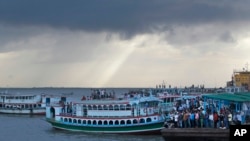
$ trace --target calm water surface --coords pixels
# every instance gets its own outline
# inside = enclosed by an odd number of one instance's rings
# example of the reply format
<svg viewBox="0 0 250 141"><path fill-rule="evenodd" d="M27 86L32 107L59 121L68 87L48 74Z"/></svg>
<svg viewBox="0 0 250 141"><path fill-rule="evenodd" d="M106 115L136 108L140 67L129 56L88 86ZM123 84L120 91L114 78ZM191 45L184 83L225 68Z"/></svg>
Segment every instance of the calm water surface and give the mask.
<svg viewBox="0 0 250 141"><path fill-rule="evenodd" d="M92 134L76 132L65 131L54 129L50 124L45 121L43 116L37 116L15 115L10 115L0 114L0 141L164 141L161 135L128 135L106 134Z"/></svg>
<svg viewBox="0 0 250 141"><path fill-rule="evenodd" d="M51 125L44 120L46 116L39 116L17 115L12 115L0 114L0 141L164 141L161 135L128 135L106 134L92 134L76 132L72 132L53 129ZM90 89L67 89L63 88L61 89L8 89L10 93L18 93L22 94L29 93L38 94L42 93L59 94L64 93L73 92L75 97L80 97L83 95L89 94ZM124 89L116 89L116 91L123 92L127 91ZM7 91L3 88L0 88L0 92Z"/></svg>

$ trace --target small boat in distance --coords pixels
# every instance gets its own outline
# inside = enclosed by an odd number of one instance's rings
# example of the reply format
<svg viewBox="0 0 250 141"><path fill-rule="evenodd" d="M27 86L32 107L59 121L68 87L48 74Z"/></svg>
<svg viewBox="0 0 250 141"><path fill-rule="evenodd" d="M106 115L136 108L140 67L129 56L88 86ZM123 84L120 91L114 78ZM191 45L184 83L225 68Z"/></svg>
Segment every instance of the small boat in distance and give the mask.
<svg viewBox="0 0 250 141"><path fill-rule="evenodd" d="M5 114L20 114L39 115L45 115L46 111L46 105L50 105L52 103L59 103L59 101L66 101L66 97L60 97L51 95L41 94L14 94L4 93L0 93L0 113Z"/></svg>
<svg viewBox="0 0 250 141"><path fill-rule="evenodd" d="M52 127L59 129L92 133L132 134L161 134L160 130L164 128L164 124L165 118L161 110L160 106L162 101L158 98L151 95L150 96L140 95L133 95L135 96L120 98L107 98L89 99L85 99L77 101L73 101L64 105L50 105L46 106L46 118L47 122L51 123Z"/></svg>

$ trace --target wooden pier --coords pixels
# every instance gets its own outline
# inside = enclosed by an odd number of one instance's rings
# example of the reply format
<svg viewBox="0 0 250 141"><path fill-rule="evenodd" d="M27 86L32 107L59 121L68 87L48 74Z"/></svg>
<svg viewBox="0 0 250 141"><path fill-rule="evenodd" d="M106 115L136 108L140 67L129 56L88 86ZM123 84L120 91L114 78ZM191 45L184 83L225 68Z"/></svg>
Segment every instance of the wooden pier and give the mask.
<svg viewBox="0 0 250 141"><path fill-rule="evenodd" d="M165 128L161 130L162 135L165 141L229 141L230 133L229 129L210 128Z"/></svg>

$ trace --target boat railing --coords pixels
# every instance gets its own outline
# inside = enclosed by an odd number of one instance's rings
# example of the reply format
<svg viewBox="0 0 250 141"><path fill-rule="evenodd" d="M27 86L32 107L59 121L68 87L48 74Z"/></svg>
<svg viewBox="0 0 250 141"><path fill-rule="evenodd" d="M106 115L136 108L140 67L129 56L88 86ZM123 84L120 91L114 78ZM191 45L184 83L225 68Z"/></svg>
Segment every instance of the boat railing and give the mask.
<svg viewBox="0 0 250 141"><path fill-rule="evenodd" d="M62 105L58 102L53 102L51 103L46 103L46 106L53 106L58 107L56 106L60 106Z"/></svg>
<svg viewBox="0 0 250 141"><path fill-rule="evenodd" d="M157 114L144 115L134 116L130 115L132 116L127 115L129 116L93 116L89 115L77 116L76 114L72 113L61 113L58 115L63 116L70 116L74 117L87 118L114 118L112 119L119 118L117 119L122 118L139 118L143 117L154 116L159 115Z"/></svg>

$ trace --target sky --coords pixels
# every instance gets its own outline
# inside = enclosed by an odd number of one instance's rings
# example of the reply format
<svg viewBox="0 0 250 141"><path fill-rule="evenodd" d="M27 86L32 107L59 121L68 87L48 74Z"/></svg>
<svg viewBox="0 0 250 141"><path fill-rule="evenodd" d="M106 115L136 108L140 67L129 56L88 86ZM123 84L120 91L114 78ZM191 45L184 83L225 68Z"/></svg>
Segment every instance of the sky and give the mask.
<svg viewBox="0 0 250 141"><path fill-rule="evenodd" d="M0 87L153 87L163 83L167 86L178 87L206 85L204 87L226 87L226 81L230 81L234 70L250 69L247 64L250 64L250 1L246 0L70 0L0 0Z"/></svg>

